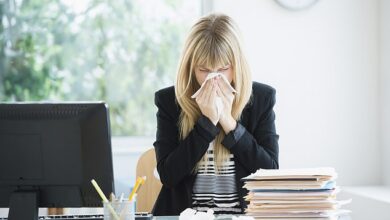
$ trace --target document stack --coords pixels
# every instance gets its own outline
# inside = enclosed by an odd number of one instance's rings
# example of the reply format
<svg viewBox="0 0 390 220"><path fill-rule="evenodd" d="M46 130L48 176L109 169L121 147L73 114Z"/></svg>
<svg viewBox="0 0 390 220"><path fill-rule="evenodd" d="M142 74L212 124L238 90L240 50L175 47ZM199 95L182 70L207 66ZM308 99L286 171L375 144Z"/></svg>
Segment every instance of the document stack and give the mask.
<svg viewBox="0 0 390 220"><path fill-rule="evenodd" d="M325 167L326 168L292 169L286 169L274 170L260 169L250 176L243 178L244 186L249 192L245 199L249 202L246 212L247 215L252 216L256 219L303 219L307 220L311 219L316 220L331 219L335 219L350 212L339 207L350 202L352 200L336 201L336 195L340 190L336 183L337 174L334 169Z"/></svg>

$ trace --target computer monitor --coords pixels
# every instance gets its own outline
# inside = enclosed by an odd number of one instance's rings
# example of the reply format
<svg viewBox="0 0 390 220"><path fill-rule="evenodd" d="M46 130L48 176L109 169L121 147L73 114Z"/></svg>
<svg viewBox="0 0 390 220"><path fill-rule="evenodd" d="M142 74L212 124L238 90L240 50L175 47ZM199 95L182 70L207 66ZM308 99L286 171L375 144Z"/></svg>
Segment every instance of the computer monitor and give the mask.
<svg viewBox="0 0 390 220"><path fill-rule="evenodd" d="M98 194L91 184L91 179L95 179L107 197L114 189L109 113L107 105L102 102L86 103L0 103L0 207L10 207L8 220L38 219L38 207L101 207L102 203Z"/></svg>

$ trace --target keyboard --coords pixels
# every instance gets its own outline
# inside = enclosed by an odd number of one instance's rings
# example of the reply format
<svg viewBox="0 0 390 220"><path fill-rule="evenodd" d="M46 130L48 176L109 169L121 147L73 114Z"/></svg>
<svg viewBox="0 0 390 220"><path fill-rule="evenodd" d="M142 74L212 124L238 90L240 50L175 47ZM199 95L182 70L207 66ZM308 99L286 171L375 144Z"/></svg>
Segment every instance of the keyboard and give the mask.
<svg viewBox="0 0 390 220"><path fill-rule="evenodd" d="M39 216L38 220L103 220L104 218L104 216L99 214L90 214L88 215L53 215L43 216ZM153 219L153 215L149 213L146 213L140 212L135 214L135 220L151 220ZM6 220L9 218L0 218L0 220Z"/></svg>

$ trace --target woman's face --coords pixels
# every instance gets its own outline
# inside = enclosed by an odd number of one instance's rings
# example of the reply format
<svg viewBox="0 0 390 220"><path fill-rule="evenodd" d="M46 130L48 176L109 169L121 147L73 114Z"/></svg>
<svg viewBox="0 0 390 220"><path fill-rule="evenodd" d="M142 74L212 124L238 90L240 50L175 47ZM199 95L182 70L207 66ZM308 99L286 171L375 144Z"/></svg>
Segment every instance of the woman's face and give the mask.
<svg viewBox="0 0 390 220"><path fill-rule="evenodd" d="M202 66L197 66L195 69L195 75L196 79L200 86L204 82L208 74L212 72L217 72L221 73L226 77L230 84L232 82L233 78L233 71L230 64L225 66L220 66L217 68L213 69Z"/></svg>

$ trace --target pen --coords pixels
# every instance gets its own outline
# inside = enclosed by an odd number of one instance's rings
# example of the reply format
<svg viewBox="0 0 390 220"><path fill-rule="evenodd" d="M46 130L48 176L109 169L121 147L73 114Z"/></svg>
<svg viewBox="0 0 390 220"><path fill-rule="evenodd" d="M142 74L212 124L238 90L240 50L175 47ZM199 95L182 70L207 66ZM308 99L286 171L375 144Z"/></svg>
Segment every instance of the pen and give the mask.
<svg viewBox="0 0 390 220"><path fill-rule="evenodd" d="M146 180L146 176L142 176L144 177L138 177L136 181L136 183L130 195L129 196L129 200L127 201L131 202L132 202L132 201L134 197L137 193L140 187ZM122 217L124 213L125 209L126 211L126 206L122 211L120 215L120 217Z"/></svg>
<svg viewBox="0 0 390 220"><path fill-rule="evenodd" d="M139 188L146 180L146 176L142 176L144 177L138 177L135 185L130 195L129 196L129 201L131 201L136 193L137 193Z"/></svg>
<svg viewBox="0 0 390 220"><path fill-rule="evenodd" d="M93 185L103 201L104 202L106 203L108 208L116 220L120 220L119 217L113 208L104 194L101 189L98 185L96 181L93 178L91 181L92 185Z"/></svg>
<svg viewBox="0 0 390 220"><path fill-rule="evenodd" d="M112 193L111 192L110 197L111 202L114 202L116 199L116 197L114 193Z"/></svg>
<svg viewBox="0 0 390 220"><path fill-rule="evenodd" d="M121 193L121 195L119 201L120 202L122 202L124 198L124 193Z"/></svg>

